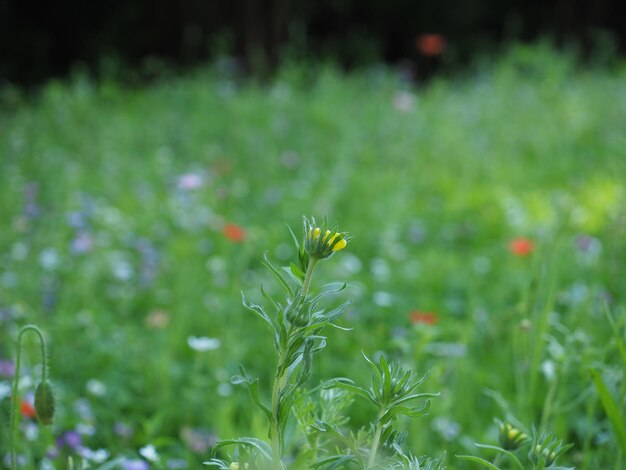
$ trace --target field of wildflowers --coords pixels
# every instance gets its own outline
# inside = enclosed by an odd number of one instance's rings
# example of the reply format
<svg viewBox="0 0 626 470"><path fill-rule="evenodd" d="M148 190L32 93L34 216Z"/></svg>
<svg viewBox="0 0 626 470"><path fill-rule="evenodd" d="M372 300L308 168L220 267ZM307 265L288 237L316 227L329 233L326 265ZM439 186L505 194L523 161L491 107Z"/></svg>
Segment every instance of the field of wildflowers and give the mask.
<svg viewBox="0 0 626 470"><path fill-rule="evenodd" d="M195 469L214 458L235 469L238 455L232 447L213 451L217 441L247 436L271 443L265 413L251 401L246 377L230 382L242 366L256 378L261 402L270 403L276 364L271 337L262 320L241 306L241 293L256 304L281 290L263 264L263 252L274 266L286 266L297 284L299 255L288 228L300 240L303 214L338 224L353 237L315 272L319 283L347 281L333 302L353 301L336 324L351 330L324 329L326 350L316 355L305 385L309 389L337 376L367 385L371 369L363 355L376 367L389 359L420 376L430 372L420 391L436 393L426 417L397 417L395 428L406 433L403 449L435 460L413 460L404 468L433 468L443 452L448 468L519 468L515 460L490 446L498 446L540 469L551 464L558 445L573 444L552 466L617 470L626 466L626 308L626 66L581 66L570 56L540 45L517 47L497 61L417 89L383 66L345 75L331 66L285 66L271 83L260 85L242 78L228 60L182 77L164 78L144 88L123 87L104 78L99 84L80 75L66 82L51 82L34 98L5 87L0 95L0 468L10 468L11 395L17 395L16 466L20 468ZM19 389L13 392L19 330L26 324L37 324L47 341L49 379L57 407L50 427L38 422L33 400L43 372L36 335L23 335ZM382 434L370 426L376 411L365 401L348 397L350 384L339 393L345 415L336 426L343 432ZM307 414L298 402L283 432L289 439L280 456L288 469L304 445L295 425ZM355 460L346 459L336 468L359 468Z"/></svg>

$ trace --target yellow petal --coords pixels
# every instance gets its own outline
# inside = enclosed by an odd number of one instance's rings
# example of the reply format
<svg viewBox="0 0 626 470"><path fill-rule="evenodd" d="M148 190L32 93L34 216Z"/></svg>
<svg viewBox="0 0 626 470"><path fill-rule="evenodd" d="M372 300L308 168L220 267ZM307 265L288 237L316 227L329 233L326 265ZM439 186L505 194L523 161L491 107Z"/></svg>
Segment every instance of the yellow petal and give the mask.
<svg viewBox="0 0 626 470"><path fill-rule="evenodd" d="M341 239L333 246L332 250L335 252L339 251L346 247L347 243L345 239Z"/></svg>
<svg viewBox="0 0 626 470"><path fill-rule="evenodd" d="M319 237L321 231L319 227L316 227L313 232L313 238L316 239Z"/></svg>

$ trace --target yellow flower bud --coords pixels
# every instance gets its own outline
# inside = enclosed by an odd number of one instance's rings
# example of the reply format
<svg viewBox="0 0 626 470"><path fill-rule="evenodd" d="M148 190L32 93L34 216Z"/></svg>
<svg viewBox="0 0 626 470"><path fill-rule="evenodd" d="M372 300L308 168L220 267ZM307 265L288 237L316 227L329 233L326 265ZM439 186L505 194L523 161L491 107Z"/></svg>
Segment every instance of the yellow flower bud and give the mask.
<svg viewBox="0 0 626 470"><path fill-rule="evenodd" d="M347 245L347 243L345 239L341 239L333 246L332 250L335 252L339 251L346 247Z"/></svg>

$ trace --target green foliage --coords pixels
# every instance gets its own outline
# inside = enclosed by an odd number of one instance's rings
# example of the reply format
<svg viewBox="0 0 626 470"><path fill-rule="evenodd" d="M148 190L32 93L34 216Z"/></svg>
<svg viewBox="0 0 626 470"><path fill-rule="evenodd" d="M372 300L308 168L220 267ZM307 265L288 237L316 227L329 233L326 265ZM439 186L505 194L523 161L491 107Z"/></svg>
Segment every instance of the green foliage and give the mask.
<svg viewBox="0 0 626 470"><path fill-rule="evenodd" d="M514 425L535 423L538 430L575 444L562 461L579 469L622 469L625 457L610 414L623 418L626 389L623 370L624 302L626 135L625 67L580 67L573 56L560 55L543 46L523 46L462 76L440 79L418 89L384 67L345 74L329 66L287 64L272 82L260 87L218 66L130 89L108 80L97 83L79 75L69 82L51 82L35 95L20 94L11 106L0 106L0 361L15 360L12 340L25 323L38 323L48 334L57 408L53 425L31 443L21 431L19 453L31 466L45 465L47 449L68 431L88 429L81 444L94 452L103 449L111 453L105 461L145 459L138 451L153 443L164 466L168 459L183 459L194 469L210 458L211 445L219 438L247 435L267 440L267 414L249 399L250 391L229 382L242 363L257 382L258 401L268 407L275 368L274 345L286 341L288 330L273 322L285 311L287 294L258 260L263 248L292 291L301 285L307 272L293 247L285 244L285 221L298 228L301 213L325 214L356 235L345 250L319 266L315 288L336 279L349 279L348 285L330 283L317 308L353 302L338 326L352 329L325 328L325 354L313 353L323 340L314 339L309 384L344 375L368 392L370 366L360 368L362 350L378 365L382 350L387 361L415 371L430 371L426 390L441 391L427 418L412 420L400 415L394 422L399 435L408 432L401 449L414 455L437 455L446 450L451 468L467 469L477 464L455 459L455 454L475 454L490 460L495 451L477 450L472 442L498 443L495 415ZM341 424L323 418L318 392L312 392L316 418L336 427L351 443L371 444L376 406L355 394ZM10 398L5 391L10 378L0 375L0 459L8 452ZM35 357L27 356L23 367L20 396L30 399L39 383ZM287 426L286 456L309 444L295 418ZM525 256L514 255L508 244L519 236L531 240L534 248ZM588 371L597 370L617 409L611 408ZM239 304L242 290L248 307L262 306L269 320ZM189 347L198 336L210 338L204 349ZM77 451L67 447L60 454L78 461ZM325 431L322 441L344 442ZM389 455L381 432L381 456Z"/></svg>

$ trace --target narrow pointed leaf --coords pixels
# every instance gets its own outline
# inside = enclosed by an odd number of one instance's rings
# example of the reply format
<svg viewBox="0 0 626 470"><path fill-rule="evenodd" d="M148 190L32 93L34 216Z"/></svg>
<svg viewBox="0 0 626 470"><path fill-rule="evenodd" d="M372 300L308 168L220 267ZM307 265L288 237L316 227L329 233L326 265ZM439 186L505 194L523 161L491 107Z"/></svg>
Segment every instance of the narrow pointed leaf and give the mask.
<svg viewBox="0 0 626 470"><path fill-rule="evenodd" d="M270 262L267 257L267 254L264 254L264 259L263 264L268 268L275 278L279 284L291 298L294 296L294 291L283 276Z"/></svg>
<svg viewBox="0 0 626 470"><path fill-rule="evenodd" d="M492 470L500 470L499 468L486 460L476 456L466 455L456 455L455 457L459 459L464 460L470 461L481 464L483 466Z"/></svg>
<svg viewBox="0 0 626 470"><path fill-rule="evenodd" d="M592 379L597 390L603 407L612 426L615 437L624 455L626 455L626 423L619 410L619 408L605 384L599 372L595 369L591 369Z"/></svg>
<svg viewBox="0 0 626 470"><path fill-rule="evenodd" d="M268 460L272 460L272 453L271 446L266 442L256 438L246 437L232 439L219 441L214 447L214 450L230 445L240 445L248 447L257 450Z"/></svg>

